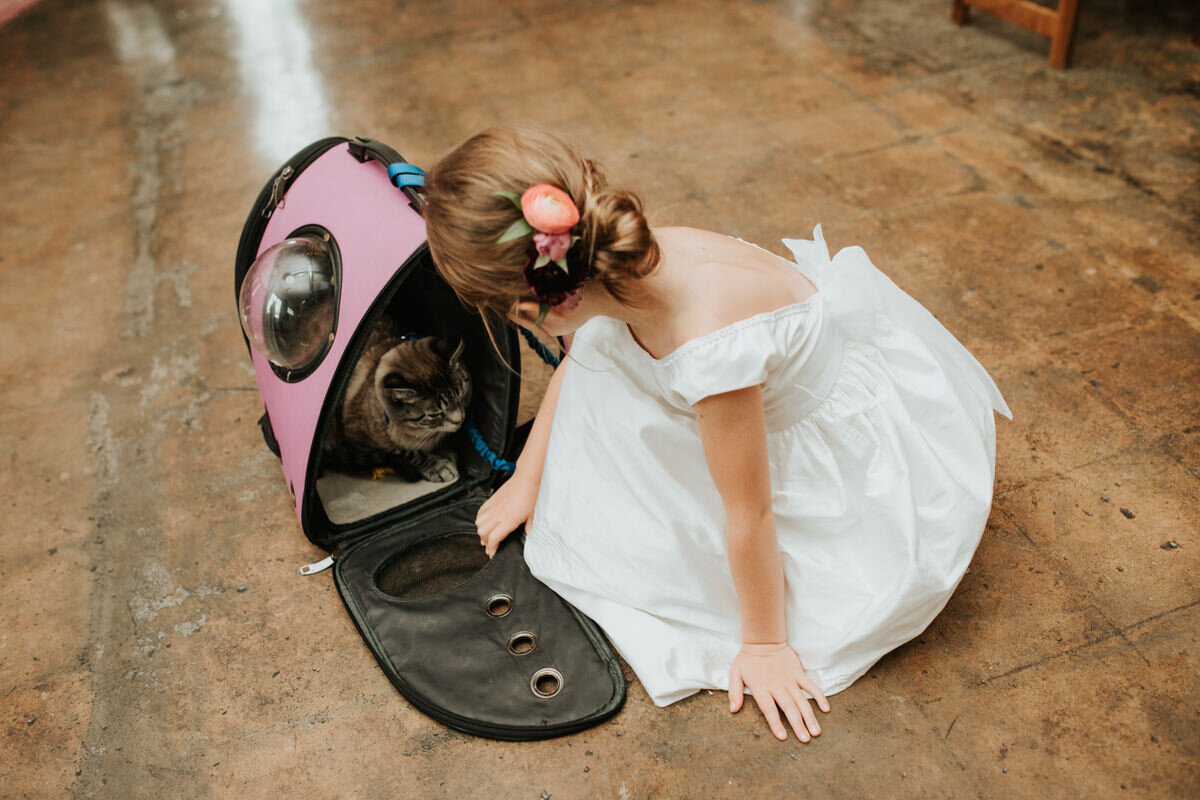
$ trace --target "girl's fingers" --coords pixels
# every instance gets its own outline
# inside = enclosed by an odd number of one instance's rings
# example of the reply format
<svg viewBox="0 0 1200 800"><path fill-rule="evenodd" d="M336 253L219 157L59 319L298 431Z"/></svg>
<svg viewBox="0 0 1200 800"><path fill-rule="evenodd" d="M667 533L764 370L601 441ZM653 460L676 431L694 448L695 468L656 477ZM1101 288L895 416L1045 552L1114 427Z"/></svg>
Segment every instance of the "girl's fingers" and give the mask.
<svg viewBox="0 0 1200 800"><path fill-rule="evenodd" d="M769 693L751 687L751 693L756 703L764 715L770 728L776 737L782 741L787 739L786 729L782 722L774 700Z"/></svg>
<svg viewBox="0 0 1200 800"><path fill-rule="evenodd" d="M793 730L798 738L805 743L809 742L811 737L804 718L800 709L795 700L787 691L781 693L774 700L783 711L791 725Z"/></svg>
<svg viewBox="0 0 1200 800"><path fill-rule="evenodd" d="M829 713L831 709L829 702L814 681L801 671L797 678L799 685L809 693L817 703L822 712Z"/></svg>
<svg viewBox="0 0 1200 800"><path fill-rule="evenodd" d="M742 707L744 699L744 683L740 671L736 667L731 669L730 676L729 697L731 713L736 713Z"/></svg>
<svg viewBox="0 0 1200 800"><path fill-rule="evenodd" d="M513 526L509 525L501 525L492 529L489 535L485 548L489 557L494 556L497 551L499 546L513 530Z"/></svg>
<svg viewBox="0 0 1200 800"><path fill-rule="evenodd" d="M486 529L482 530L480 535L481 541L489 555L494 554L497 544L503 539L507 532L503 525L498 522L492 522Z"/></svg>
<svg viewBox="0 0 1200 800"><path fill-rule="evenodd" d="M808 731L813 736L819 736L821 732L816 716L812 709L809 699L805 696L798 686L793 686L789 688L789 695L796 704L805 725Z"/></svg>
<svg viewBox="0 0 1200 800"><path fill-rule="evenodd" d="M481 543L486 547L498 534L502 537L513 529L515 525L509 523L503 515L494 513L477 517L476 522L477 532L480 538Z"/></svg>

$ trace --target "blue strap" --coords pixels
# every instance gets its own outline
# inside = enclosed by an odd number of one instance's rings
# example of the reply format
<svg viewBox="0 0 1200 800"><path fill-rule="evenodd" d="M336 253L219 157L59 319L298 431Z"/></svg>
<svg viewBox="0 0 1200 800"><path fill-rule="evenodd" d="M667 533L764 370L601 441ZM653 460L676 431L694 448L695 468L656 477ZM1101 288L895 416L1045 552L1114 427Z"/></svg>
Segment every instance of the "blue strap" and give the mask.
<svg viewBox="0 0 1200 800"><path fill-rule="evenodd" d="M477 452L494 470L505 472L509 474L513 473L516 465L511 461L500 458L486 443L473 418L468 417L467 424L468 434Z"/></svg>
<svg viewBox="0 0 1200 800"><path fill-rule="evenodd" d="M500 458L487 444L479 430L473 418L468 417L467 424L468 435L479 455L495 470L511 474L516 470L514 462ZM530 347L534 349L545 362L557 368L560 360L533 334L525 328L519 328Z"/></svg>
<svg viewBox="0 0 1200 800"><path fill-rule="evenodd" d="M425 185L425 171L415 165L404 162L395 162L387 166L389 178L397 188L402 188Z"/></svg>
<svg viewBox="0 0 1200 800"><path fill-rule="evenodd" d="M557 367L561 360L553 354L532 332L520 326L519 330L526 340L528 344L542 359L545 362L553 367Z"/></svg>

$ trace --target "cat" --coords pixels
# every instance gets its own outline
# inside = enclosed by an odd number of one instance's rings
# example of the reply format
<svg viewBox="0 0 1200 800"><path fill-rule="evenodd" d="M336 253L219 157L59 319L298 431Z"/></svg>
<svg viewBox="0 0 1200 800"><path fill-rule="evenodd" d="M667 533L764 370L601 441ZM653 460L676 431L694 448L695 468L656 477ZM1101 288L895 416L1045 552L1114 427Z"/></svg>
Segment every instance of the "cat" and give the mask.
<svg viewBox="0 0 1200 800"><path fill-rule="evenodd" d="M464 343L433 336L416 337L401 335L394 324L386 319L374 329L350 377L323 449L325 464L351 470L391 468L403 479L448 483L458 479L458 471L453 452L441 446L463 424L471 396L471 379L463 361Z"/></svg>

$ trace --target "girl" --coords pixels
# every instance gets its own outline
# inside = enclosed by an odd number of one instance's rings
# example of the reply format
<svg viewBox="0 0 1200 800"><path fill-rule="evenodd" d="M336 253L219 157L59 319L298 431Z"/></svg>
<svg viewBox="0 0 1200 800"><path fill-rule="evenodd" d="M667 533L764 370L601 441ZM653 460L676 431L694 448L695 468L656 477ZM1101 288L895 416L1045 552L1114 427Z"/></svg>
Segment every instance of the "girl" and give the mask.
<svg viewBox="0 0 1200 800"><path fill-rule="evenodd" d="M846 688L884 654L919 634L944 606L970 561L988 517L994 477L994 410L1009 411L985 369L929 313L874 268L859 247L829 257L818 225L812 241L785 241L797 263L723 235L689 228L650 228L634 194L607 186L598 167L553 134L505 127L479 133L448 154L428 173L425 216L431 253L439 272L466 304L552 335L574 334L569 356L555 372L513 476L480 508L475 523L489 556L516 527L526 527L525 556L532 573L601 625L657 705L666 705L704 688L728 689L733 713L749 690L779 740L787 738L783 715L802 742L821 732L809 698L828 713L826 696Z"/></svg>

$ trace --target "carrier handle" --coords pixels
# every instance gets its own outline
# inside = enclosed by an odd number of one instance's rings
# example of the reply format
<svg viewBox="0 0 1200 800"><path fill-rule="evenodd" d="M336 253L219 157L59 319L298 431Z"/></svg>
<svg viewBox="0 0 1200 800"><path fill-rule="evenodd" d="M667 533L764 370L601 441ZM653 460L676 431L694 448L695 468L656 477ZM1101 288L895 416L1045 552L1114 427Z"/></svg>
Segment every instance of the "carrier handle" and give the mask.
<svg viewBox="0 0 1200 800"><path fill-rule="evenodd" d="M398 188L415 187L425 187L425 171L415 165L405 162L396 162L388 165L387 169L390 181Z"/></svg>
<svg viewBox="0 0 1200 800"><path fill-rule="evenodd" d="M423 176L419 183L411 177L399 183L390 171L393 165L404 164L417 172L407 173L415 177L417 173L424 174L422 170L404 161L403 156L393 149L377 141L363 137L355 137L348 141L348 150L351 156L361 163L371 160L378 162L389 170L389 179L407 195L411 208L420 213L425 201L418 190L424 183Z"/></svg>

